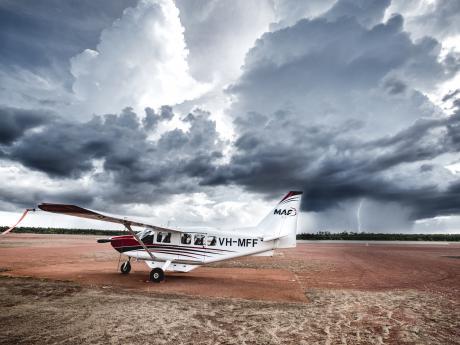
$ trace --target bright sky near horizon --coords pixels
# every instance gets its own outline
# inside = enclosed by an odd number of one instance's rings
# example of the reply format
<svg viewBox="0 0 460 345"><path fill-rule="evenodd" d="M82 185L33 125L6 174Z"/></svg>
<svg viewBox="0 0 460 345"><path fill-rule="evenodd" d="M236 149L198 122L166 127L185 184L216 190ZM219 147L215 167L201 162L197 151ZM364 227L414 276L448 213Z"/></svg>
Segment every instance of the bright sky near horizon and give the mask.
<svg viewBox="0 0 460 345"><path fill-rule="evenodd" d="M447 0L258 0L254 1L236 0L138 0L51 0L37 1L5 0L0 5L0 225L12 225L24 209L45 202L70 203L109 213L130 216L158 225L235 227L255 224L288 190L304 190L300 232L333 231L414 232L460 233L460 2ZM29 216L22 225L66 227L114 228L105 224L40 213Z"/></svg>

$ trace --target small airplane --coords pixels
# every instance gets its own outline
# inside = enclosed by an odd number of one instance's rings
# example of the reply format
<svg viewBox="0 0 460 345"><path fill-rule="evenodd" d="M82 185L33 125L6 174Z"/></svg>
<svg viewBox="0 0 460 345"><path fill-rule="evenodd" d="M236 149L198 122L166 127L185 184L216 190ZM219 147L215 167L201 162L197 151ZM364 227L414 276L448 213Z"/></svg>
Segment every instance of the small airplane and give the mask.
<svg viewBox="0 0 460 345"><path fill-rule="evenodd" d="M128 274L131 270L130 260L134 258L145 262L151 270L150 275L150 281L159 283L165 279L165 271L188 272L202 265L249 255L260 256L273 256L274 249L281 248L292 248L296 246L296 236L297 222L302 192L291 190L257 226L228 232L223 232L218 230L208 231L187 231L156 226L106 215L73 205L44 203L37 206L42 210L48 212L123 224L130 235L116 236L97 240L98 243L110 243L115 250L126 255L128 259L122 263L120 270L122 274ZM143 231L137 232L133 231L131 227L143 227Z"/></svg>

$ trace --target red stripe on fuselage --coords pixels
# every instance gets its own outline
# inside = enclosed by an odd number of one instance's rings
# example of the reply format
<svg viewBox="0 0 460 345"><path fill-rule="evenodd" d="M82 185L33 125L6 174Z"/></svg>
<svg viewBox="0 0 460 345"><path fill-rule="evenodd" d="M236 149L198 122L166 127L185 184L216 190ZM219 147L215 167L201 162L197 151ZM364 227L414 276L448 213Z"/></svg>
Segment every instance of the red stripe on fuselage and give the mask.
<svg viewBox="0 0 460 345"><path fill-rule="evenodd" d="M182 253L190 254L200 256L209 256L205 254L214 254L223 255L220 253L213 253L204 251L187 249L175 248L171 248L166 246L148 245L147 248L152 252L157 250L168 251L169 251L173 253L182 255ZM134 250L144 250L142 249L144 248L139 245L134 245L136 246L131 246L115 247L116 251L122 252Z"/></svg>

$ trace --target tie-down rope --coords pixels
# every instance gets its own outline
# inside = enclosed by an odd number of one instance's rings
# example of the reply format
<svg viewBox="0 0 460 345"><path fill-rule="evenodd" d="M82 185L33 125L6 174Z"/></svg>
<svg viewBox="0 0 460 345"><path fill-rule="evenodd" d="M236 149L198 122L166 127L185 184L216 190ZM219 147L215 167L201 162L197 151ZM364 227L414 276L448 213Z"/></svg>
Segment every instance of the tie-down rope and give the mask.
<svg viewBox="0 0 460 345"><path fill-rule="evenodd" d="M5 235L12 231L13 229L17 227L17 226L25 217L29 211L35 211L35 209L26 209L20 218L17 222L17 223L0 234L1 235Z"/></svg>

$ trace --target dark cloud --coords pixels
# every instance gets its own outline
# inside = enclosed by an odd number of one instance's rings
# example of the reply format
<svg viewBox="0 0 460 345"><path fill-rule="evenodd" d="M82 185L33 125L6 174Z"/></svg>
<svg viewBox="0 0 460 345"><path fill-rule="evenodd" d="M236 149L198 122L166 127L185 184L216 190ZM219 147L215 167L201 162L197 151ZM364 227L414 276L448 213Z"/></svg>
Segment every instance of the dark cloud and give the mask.
<svg viewBox="0 0 460 345"><path fill-rule="evenodd" d="M20 163L28 168L42 172L56 179L76 179L90 175L94 180L109 188L96 197L100 199L108 198L111 203L127 203L140 202L144 203L164 198L165 189L169 195L195 190L203 176L212 172L216 163L222 156L222 143L219 138L214 123L209 117L209 113L197 109L187 117L188 130L173 129L162 133L157 140L149 139L148 135L153 129L150 121L141 122L131 108L126 108L119 115L112 114L101 116L95 116L89 122L80 123L57 118L45 122L46 116L42 118L42 127L40 131L27 132L18 130L15 140L5 141L2 148L5 158ZM162 120L170 119L173 113L171 107L162 107L158 115L151 109L146 109L147 118L155 116ZM97 187L90 191L90 199L100 192ZM16 111L16 120L21 118L21 111ZM31 113L32 118L44 115ZM99 169L96 161L102 162Z"/></svg>
<svg viewBox="0 0 460 345"><path fill-rule="evenodd" d="M148 107L146 108L145 109L145 116L142 120L143 125L146 129L147 130L151 130L156 129L156 128L158 124L161 120L160 116L155 113L154 109Z"/></svg>
<svg viewBox="0 0 460 345"><path fill-rule="evenodd" d="M446 55L446 56L443 61L445 68L449 73L449 74L453 74L457 73L460 69L460 53L452 51ZM460 15L459 18L460 20Z"/></svg>
<svg viewBox="0 0 460 345"><path fill-rule="evenodd" d="M387 91L390 94L395 95L403 93L407 88L407 85L403 82L397 79L391 78L384 82L384 87Z"/></svg>
<svg viewBox="0 0 460 345"><path fill-rule="evenodd" d="M17 211L16 207L24 209L33 207L45 201L50 201L60 203L67 203L81 205L90 205L94 200L94 196L81 188L63 190L54 190L41 188L41 186L23 187L19 186L15 186L15 188L4 188L0 187L0 206L2 210L6 210Z"/></svg>
<svg viewBox="0 0 460 345"><path fill-rule="evenodd" d="M460 89L456 89L456 90L451 91L442 98L442 101L445 102L450 100L455 99L456 96L460 94Z"/></svg>
<svg viewBox="0 0 460 345"><path fill-rule="evenodd" d="M5 107L0 107L0 144L10 144L25 133L29 129L39 126L48 122L54 117L46 112L39 111L20 109Z"/></svg>
<svg viewBox="0 0 460 345"><path fill-rule="evenodd" d="M295 111L298 115L298 121L341 121L348 117L358 119L372 117L372 121L366 122L367 126L378 126L382 132L386 130L390 134L394 129L409 125L418 118L425 115L414 108L413 104L427 102L412 92L407 97L417 97L413 101L395 100L381 95L381 90L376 89L385 80L396 80L409 86L413 84L431 84L445 74L443 67L436 59L437 45L431 40L424 40L414 43L406 32L402 31L402 17L394 16L387 22L368 29L360 25L354 20L342 17L333 23L322 18L311 20L303 20L291 27L274 32L265 34L247 56L243 74L239 81L229 88L229 93L236 95L239 101L232 105L233 113L238 115L253 111L269 116L276 111L286 109Z"/></svg>
<svg viewBox="0 0 460 345"><path fill-rule="evenodd" d="M201 183L208 185L233 184L244 186L251 191L273 196L291 188L304 189L303 209L322 215L322 222L329 223L332 210L347 209L353 216L356 212L356 200L392 205L391 212L402 212L393 219L400 219L403 227L416 219L458 213L460 209L453 200L458 196L458 180L438 160L445 155L456 156L460 150L459 135L460 116L444 117L414 85L426 85L444 80L446 69L437 58L439 44L433 38L425 38L414 42L403 28L403 18L396 14L385 23L379 23L388 2L358 2L340 1L322 18L299 21L296 25L264 35L247 55L243 76L227 90L237 100L229 111L236 117L235 124L238 137L230 164L222 166ZM362 6L358 12L350 10L356 5Z"/></svg>
<svg viewBox="0 0 460 345"><path fill-rule="evenodd" d="M161 107L160 112L160 116L162 120L170 120L172 119L174 115L172 107L167 105L165 105Z"/></svg>
<svg viewBox="0 0 460 345"><path fill-rule="evenodd" d="M446 209L444 199L450 200L449 193L457 194L456 182L448 186L447 190L440 190L435 181L416 187L408 179L422 179L429 176L414 176L409 173L403 181L391 181L391 175L398 172L401 165L408 169L408 165L415 162L422 162L422 172L429 173L434 168L427 169L425 162L435 158L442 154L459 152L460 116L456 115L445 119L421 120L410 127L394 135L371 141L362 141L357 138L352 139L344 137L345 133L343 129L295 124L295 114L284 114L283 120L261 123L259 128L246 129L246 133L239 138L236 144L238 150L230 165L221 167L204 183L213 185L231 183L245 186L255 192L278 194L289 188L300 188L305 190L304 209L317 212L324 211L345 201L360 198L366 198L388 202L400 202L412 208L411 218L416 219L424 215L434 216L438 214L447 214L453 210L460 213L460 207L453 204ZM356 130L351 126L348 130L352 133Z"/></svg>

